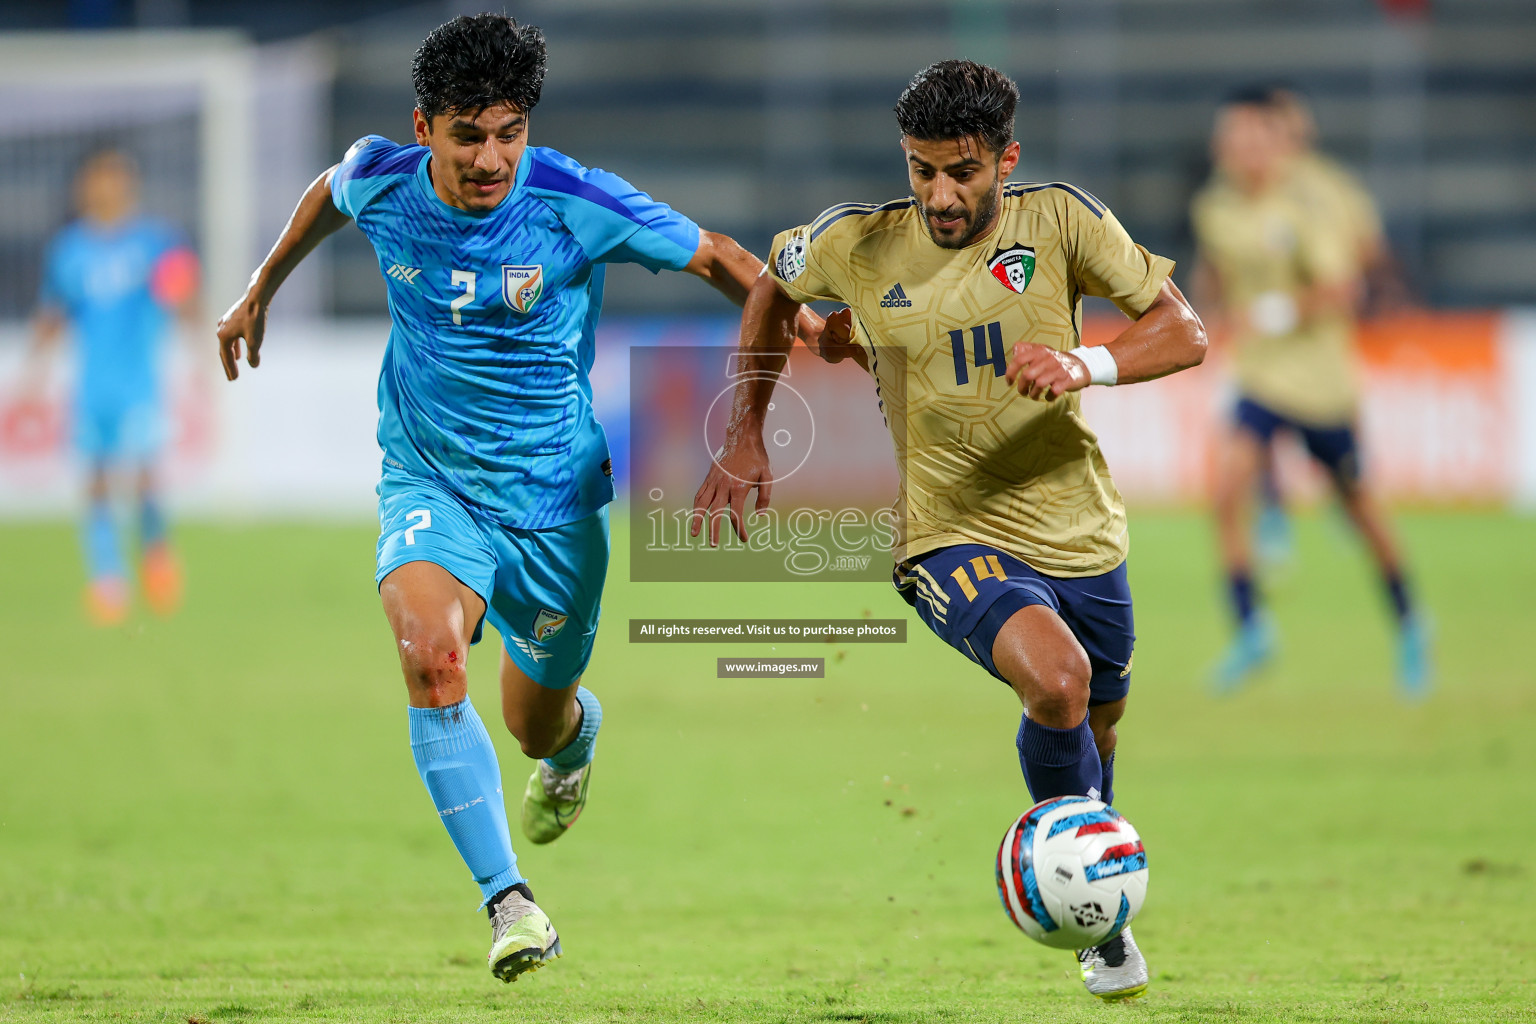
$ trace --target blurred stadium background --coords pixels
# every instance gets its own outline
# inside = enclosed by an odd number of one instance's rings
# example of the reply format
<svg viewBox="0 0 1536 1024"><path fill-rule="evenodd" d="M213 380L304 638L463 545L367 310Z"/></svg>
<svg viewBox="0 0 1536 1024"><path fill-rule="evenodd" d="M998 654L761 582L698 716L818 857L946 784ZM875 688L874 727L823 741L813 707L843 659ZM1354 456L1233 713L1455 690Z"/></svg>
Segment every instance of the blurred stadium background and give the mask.
<svg viewBox="0 0 1536 1024"><path fill-rule="evenodd" d="M912 70L955 52L1000 64L1021 83L1019 179L1071 180L1094 190L1147 247L1193 266L1187 204L1209 171L1205 147L1215 103L1234 84L1264 79L1294 83L1314 104L1325 150L1357 169L1374 191L1421 311L1368 332L1365 426L1371 458L1390 495L1433 501L1536 502L1536 412L1515 398L1536 384L1536 322L1519 307L1536 304L1536 20L1526 0L1105 0L921 3L814 0L631 3L528 1L513 12L546 28L552 59L534 139L614 170L761 253L774 232L841 200L880 201L906 192L890 106ZM74 0L1 5L0 75L0 381L15 367L37 293L41 247L69 215L69 178L84 153L109 142L135 153L146 174L145 208L184 227L205 257L207 320L231 300L308 180L362 134L409 132L408 59L424 33L462 4ZM331 239L285 287L276 305L268 365L240 388L216 388L203 339L199 367L177 366L178 422L170 490L183 510L367 514L376 465L371 440L373 372L385 334L383 288L373 253L357 231ZM1191 500L1203 493L1202 435L1220 374L1207 372L1091 402L1122 488L1134 499ZM609 275L603 352L669 339L729 341L735 327L714 296L679 277L624 268ZM0 422L0 514L65 512L73 499L62 418L12 415ZM595 373L604 420L619 428L628 410L623 359L603 357Z"/></svg>
<svg viewBox="0 0 1536 1024"><path fill-rule="evenodd" d="M356 230L329 239L279 293L260 370L223 383L211 329L311 179L365 132L402 139L410 129L409 57L427 30L476 4L338 0L35 0L0 3L0 580L0 679L0 1019L505 1019L520 1004L536 1019L1016 1020L1025 1004L1052 1020L1102 1019L1060 964L1024 945L993 904L987 847L1026 800L1010 745L1018 707L918 627L903 647L829 649L826 681L716 684L712 650L624 645L621 624L631 614L903 615L884 585L715 587L628 583L620 529L594 669L612 720L586 835L525 856L575 955L515 991L489 990L460 865L418 796L385 627L371 590L376 372L388 328L377 260ZM1529 1020L1532 979L1532 671L1527 653L1536 552L1536 15L1532 0L525 0L505 7L549 36L550 72L531 138L617 173L754 250L834 202L905 195L892 106L908 76L930 61L960 55L998 64L1020 83L1021 179L1073 180L1107 201L1139 241L1193 269L1188 203L1208 173L1207 142L1216 103L1234 85L1283 79L1311 99L1326 150L1359 171L1376 195L1418 306L1362 328L1367 463L1396 506L1441 640L1441 688L1425 709L1391 699L1387 624L1368 574L1324 516L1301 517L1301 574L1276 589L1289 645L1279 674L1235 703L1209 701L1200 680L1226 634L1207 516L1208 436L1226 401L1219 352L1197 373L1088 395L1088 414L1132 510L1140 630L1137 703L1122 733L1122 797L1154 853L1153 901L1137 928L1158 973L1150 1010L1178 1020ZM70 218L70 178L84 155L105 144L129 150L145 172L144 207L184 228L204 260L203 324L172 360L175 430L166 477L189 573L181 616L89 632L78 609L80 473L67 441L65 373L46 396L16 395L46 239ZM737 318L697 282L620 267L611 272L593 385L623 473L633 346L733 344ZM806 363L819 394L850 393L851 367ZM1300 494L1322 495L1297 450L1280 467ZM475 649L476 695L488 702L495 643ZM509 794L525 765L498 729ZM698 780L686 802L659 785Z"/></svg>

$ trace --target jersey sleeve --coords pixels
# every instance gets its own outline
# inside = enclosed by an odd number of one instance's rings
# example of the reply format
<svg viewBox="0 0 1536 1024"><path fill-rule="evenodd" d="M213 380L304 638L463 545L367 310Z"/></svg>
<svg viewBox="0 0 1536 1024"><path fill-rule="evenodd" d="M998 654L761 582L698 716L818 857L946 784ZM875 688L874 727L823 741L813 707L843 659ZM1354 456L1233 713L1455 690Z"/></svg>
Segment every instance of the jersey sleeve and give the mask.
<svg viewBox="0 0 1536 1024"><path fill-rule="evenodd" d="M701 231L693 221L608 171L587 168L555 153L527 153L533 162L524 186L544 197L593 263L636 263L654 272L685 269L698 249Z"/></svg>
<svg viewBox="0 0 1536 1024"><path fill-rule="evenodd" d="M1336 285L1348 283L1359 276L1358 234L1338 231L1337 226L1324 224L1317 217L1304 215L1297 217L1297 244L1296 255L1302 280L1313 285Z"/></svg>
<svg viewBox="0 0 1536 1024"><path fill-rule="evenodd" d="M333 203L341 212L354 219L367 204L384 190L415 171L421 156L422 146L400 146L378 135L368 135L359 139L350 147L333 174L330 185Z"/></svg>
<svg viewBox="0 0 1536 1024"><path fill-rule="evenodd" d="M768 264L782 291L791 298L801 303L819 300L849 302L846 233L833 215L839 208L834 207L811 223L779 233L772 243Z"/></svg>
<svg viewBox="0 0 1536 1024"><path fill-rule="evenodd" d="M1342 185L1356 238L1363 252L1374 250L1382 244L1385 232L1380 213L1372 196L1358 180L1351 177Z"/></svg>
<svg viewBox="0 0 1536 1024"><path fill-rule="evenodd" d="M1070 266L1082 294L1110 299L1130 318L1138 318L1152 302L1175 267L1173 261L1153 254L1133 241L1115 216L1107 208L1092 206L1071 194L1062 197Z"/></svg>

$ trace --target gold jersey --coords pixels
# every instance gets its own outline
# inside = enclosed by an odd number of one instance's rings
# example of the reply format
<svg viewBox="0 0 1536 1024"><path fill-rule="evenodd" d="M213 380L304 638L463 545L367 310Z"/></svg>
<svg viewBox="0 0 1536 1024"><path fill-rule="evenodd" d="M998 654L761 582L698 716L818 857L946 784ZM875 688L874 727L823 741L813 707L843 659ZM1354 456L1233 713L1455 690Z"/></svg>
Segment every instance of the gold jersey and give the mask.
<svg viewBox="0 0 1536 1024"><path fill-rule="evenodd" d="M1256 196L1248 195L1224 179L1215 179L1196 196L1191 213L1197 247L1220 281L1222 301L1234 326L1234 370L1242 394L1297 421L1319 425L1344 424L1353 419L1358 399L1352 348L1353 319L1344 311L1303 319L1300 303L1302 291L1312 285L1350 280L1358 274L1360 246L1354 229L1344 230L1304 202L1301 191L1289 181Z"/></svg>
<svg viewBox="0 0 1536 1024"><path fill-rule="evenodd" d="M1140 248L1099 200L1071 185L1011 183L1002 188L998 223L986 236L959 250L945 249L932 242L914 199L877 205L843 204L775 238L769 264L786 294L798 301L833 300L851 307L891 427L902 485L898 533L893 552L898 562L942 547L975 542L1007 551L1043 573L1068 577L1106 573L1125 560L1128 544L1124 506L1074 392L1045 404L1020 395L1003 378L1012 346L1022 340L1065 351L1079 345L1082 295L1108 297L1133 318L1149 307L1175 265Z"/></svg>
<svg viewBox="0 0 1536 1024"><path fill-rule="evenodd" d="M1365 258L1382 244L1384 231L1380 215L1373 198L1355 175L1341 163L1318 151L1310 150L1293 159L1289 172L1287 186L1307 208L1321 218L1320 229L1339 232L1339 244L1351 246L1362 270Z"/></svg>

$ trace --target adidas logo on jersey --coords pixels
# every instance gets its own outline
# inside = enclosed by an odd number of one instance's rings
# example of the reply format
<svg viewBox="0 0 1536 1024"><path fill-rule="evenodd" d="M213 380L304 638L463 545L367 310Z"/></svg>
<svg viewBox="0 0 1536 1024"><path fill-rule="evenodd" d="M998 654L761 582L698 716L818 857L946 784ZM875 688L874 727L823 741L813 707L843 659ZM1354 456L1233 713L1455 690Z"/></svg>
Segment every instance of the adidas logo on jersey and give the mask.
<svg viewBox="0 0 1536 1024"><path fill-rule="evenodd" d="M899 281L883 297L879 305L884 308L903 307L910 307L914 304L906 295Z"/></svg>
<svg viewBox="0 0 1536 1024"><path fill-rule="evenodd" d="M553 653L536 644L529 640L519 637L512 637L517 648L537 662L552 657Z"/></svg>
<svg viewBox="0 0 1536 1024"><path fill-rule="evenodd" d="M414 285L418 275L422 272L420 268L409 267L395 262L387 271L387 275L408 284Z"/></svg>

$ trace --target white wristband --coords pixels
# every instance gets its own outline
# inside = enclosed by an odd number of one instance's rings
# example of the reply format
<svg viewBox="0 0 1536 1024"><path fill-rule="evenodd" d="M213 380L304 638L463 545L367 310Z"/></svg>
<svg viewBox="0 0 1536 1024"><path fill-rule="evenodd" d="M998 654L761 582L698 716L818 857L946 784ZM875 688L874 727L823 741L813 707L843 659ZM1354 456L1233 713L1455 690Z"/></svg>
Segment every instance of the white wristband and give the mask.
<svg viewBox="0 0 1536 1024"><path fill-rule="evenodd" d="M1118 366L1112 354L1103 346L1078 346L1067 353L1078 358L1088 369L1091 384L1114 386L1118 379Z"/></svg>

